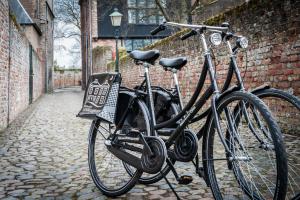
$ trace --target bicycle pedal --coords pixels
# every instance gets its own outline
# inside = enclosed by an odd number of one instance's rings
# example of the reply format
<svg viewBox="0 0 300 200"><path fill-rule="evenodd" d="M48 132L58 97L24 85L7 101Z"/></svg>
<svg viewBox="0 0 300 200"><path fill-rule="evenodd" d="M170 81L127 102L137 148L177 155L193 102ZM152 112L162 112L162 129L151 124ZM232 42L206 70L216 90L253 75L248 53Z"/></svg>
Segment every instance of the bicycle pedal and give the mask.
<svg viewBox="0 0 300 200"><path fill-rule="evenodd" d="M192 176L182 175L184 176L179 177L177 180L179 184L187 185L191 183L193 180Z"/></svg>

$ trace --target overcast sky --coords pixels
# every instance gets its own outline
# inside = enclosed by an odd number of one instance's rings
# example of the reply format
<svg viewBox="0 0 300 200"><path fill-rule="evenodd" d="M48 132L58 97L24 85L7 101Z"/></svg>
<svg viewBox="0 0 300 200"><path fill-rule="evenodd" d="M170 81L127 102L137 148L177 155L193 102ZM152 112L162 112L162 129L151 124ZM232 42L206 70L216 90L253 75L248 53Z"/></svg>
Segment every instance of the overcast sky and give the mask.
<svg viewBox="0 0 300 200"><path fill-rule="evenodd" d="M80 43L78 41L79 38L77 36L77 40L73 37L69 38L64 38L54 39L54 60L56 60L58 65L61 67L70 68L80 68L81 64L80 53L73 53L73 51L78 52L78 49L76 49L76 47L78 48L79 47ZM55 28L58 29L62 29L66 27L65 25L61 23L57 23ZM70 28L70 27L71 26L67 27Z"/></svg>

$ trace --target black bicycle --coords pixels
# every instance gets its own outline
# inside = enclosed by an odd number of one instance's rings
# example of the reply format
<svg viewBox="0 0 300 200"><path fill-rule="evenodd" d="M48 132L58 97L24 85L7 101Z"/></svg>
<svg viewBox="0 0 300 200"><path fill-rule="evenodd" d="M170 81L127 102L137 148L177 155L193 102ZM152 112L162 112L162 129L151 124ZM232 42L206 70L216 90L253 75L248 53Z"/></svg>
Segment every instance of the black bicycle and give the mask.
<svg viewBox="0 0 300 200"><path fill-rule="evenodd" d="M155 93L160 95L159 96L155 98L159 100L158 101L154 101L155 104L156 114L157 117L161 117L161 119L163 115L166 120L167 119L174 114L178 112L178 108L182 106L182 102L180 106L180 96L179 87L176 74L177 70L180 70L180 67L175 68L171 68L166 65L163 64L166 62L170 62L173 60L174 63L179 62L178 60L187 60L184 58L178 58L176 59L162 59L160 62L165 69L165 70L172 71L173 73L174 80L175 84L175 89L173 92L167 91L164 89L159 87L155 87L153 88L153 92L155 91ZM140 182L147 184L149 184L155 182L159 180L164 177L160 174L155 175L157 176L149 176L140 179ZM233 75L233 71L232 69L228 75L226 83L228 84L228 85L223 87L223 91L225 90L224 87L228 88L229 83L230 83ZM204 112L203 114L193 119L193 123L198 121L206 116L208 112ZM193 35L197 34L197 32L193 30L191 32L182 37L182 39L185 39ZM201 173L199 167L197 167L197 171L200 175ZM167 172L171 169L167 166L165 172ZM201 138L202 135L200 135L201 132L198 133L198 138ZM208 92L207 96L211 96L212 92ZM260 88L261 92L263 90L261 89L267 90L267 88ZM243 88L242 81L241 83L241 88ZM159 114L161 113L165 113L164 115ZM214 34L213 37L217 37ZM193 162L197 164L197 161ZM175 99L175 101L171 100ZM181 160L179 159L177 158L177 160ZM159 92L156 91L157 89ZM236 72L239 73L239 71ZM179 103L178 101L179 98Z"/></svg>
<svg viewBox="0 0 300 200"><path fill-rule="evenodd" d="M294 123L296 127L299 122L300 112L300 100L296 97L284 91L272 88L268 86L262 86L253 90L252 93L259 97L263 99L268 106L272 111L275 116L277 121L281 122L282 115L287 115L290 113L295 115ZM220 38L220 42L224 38L227 44L231 57L231 61L229 66L226 80L224 85L222 91L224 91L229 88L230 83L232 82L233 74L236 73L240 74L238 67L236 63L236 58L235 56L239 48L247 48L247 43L246 38L229 33L222 32L222 35L217 33L211 36L211 41ZM299 193L299 161L298 157L299 153L297 150L296 142L291 143L290 139L294 139L298 137L288 134L284 134L285 141L287 141L288 149L289 166L288 195L289 199L294 197L296 198ZM157 99L164 99L164 101L158 100L161 102L165 102L165 105L160 103L156 105L158 112L159 113L167 108L169 109L167 113L175 113L177 112L176 108L180 107L178 101L172 101L172 99L181 99L178 93L180 94L179 89L177 78L176 71L170 69L173 73L175 85L174 91L172 93L164 91L167 89L160 89L161 96ZM155 182L163 177L158 175L155 180L153 176L152 179L148 178L147 180L141 180L142 182L147 184ZM192 120L193 123L198 122L205 116L208 114L208 110ZM233 49L228 41L235 37L237 40L236 45ZM198 34L193 30L181 38L186 39L191 36ZM288 108L292 106L294 109L294 111L288 110L283 110L283 108ZM278 104L283 105L279 111L274 109L279 108ZM199 168L197 165L197 172L201 175L199 172ZM224 23L223 26L230 26ZM286 131L286 126L282 128ZM275 102L278 105L274 105ZM193 163L197 163L196 161ZM167 68L164 69L168 70Z"/></svg>
<svg viewBox="0 0 300 200"><path fill-rule="evenodd" d="M200 25L185 25L168 22L164 25L179 26L195 29L201 38L204 51L205 63L195 91L187 105L176 115L164 122L157 124L155 116L152 91L149 75L149 68L159 56L159 52L154 50L145 52L139 51L133 51L130 55L138 64L142 64L145 68L146 92L139 90L125 90L125 101L123 101L121 91L118 105L116 122L112 124L99 119L93 121L90 132L89 160L92 177L98 188L105 194L109 196L121 195L131 189L141 176L143 172L154 174L159 172L164 175L162 167L167 159L167 166L176 176L176 171L173 165L174 160L189 162L197 155L198 139L196 135L186 129L192 120L207 100L211 91L213 92L211 100L211 108L206 118L206 122L202 130L203 140L203 160L205 176L213 190L215 198L220 199L225 197L219 187L222 182L217 181L216 161L220 160L227 161L227 167L233 170L236 183L240 186L242 194L236 194L237 198L245 194L251 198L266 198L283 199L286 193L287 165L284 146L279 128L266 106L258 97L243 90L228 90L222 93L219 91L216 81L211 56L206 43L204 32L209 31L213 32L226 31L227 27L216 27ZM175 69L185 64L181 59L174 59L161 63L166 67ZM207 74L209 74L211 85L198 100ZM255 173L255 169L264 169L263 177L258 176L252 177L251 173ZM177 179L183 183L191 182L191 177L184 176ZM159 139L158 134L164 134L168 136L166 140ZM214 151L221 152L220 157L215 157ZM146 98L149 106L143 105ZM265 162L265 158L269 158L269 162ZM262 140L265 146L260 145ZM225 169L226 166L217 166ZM263 182L269 180L268 184Z"/></svg>

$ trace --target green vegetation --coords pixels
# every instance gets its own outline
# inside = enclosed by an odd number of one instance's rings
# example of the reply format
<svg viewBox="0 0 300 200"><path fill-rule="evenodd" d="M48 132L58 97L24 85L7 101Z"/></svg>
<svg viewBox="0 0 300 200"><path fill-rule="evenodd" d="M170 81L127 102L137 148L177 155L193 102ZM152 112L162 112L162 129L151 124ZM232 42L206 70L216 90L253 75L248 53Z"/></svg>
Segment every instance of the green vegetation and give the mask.
<svg viewBox="0 0 300 200"><path fill-rule="evenodd" d="M92 52L93 56L96 55L102 54L106 52L107 51L112 50L112 47L110 46L98 46L94 48L93 48Z"/></svg>

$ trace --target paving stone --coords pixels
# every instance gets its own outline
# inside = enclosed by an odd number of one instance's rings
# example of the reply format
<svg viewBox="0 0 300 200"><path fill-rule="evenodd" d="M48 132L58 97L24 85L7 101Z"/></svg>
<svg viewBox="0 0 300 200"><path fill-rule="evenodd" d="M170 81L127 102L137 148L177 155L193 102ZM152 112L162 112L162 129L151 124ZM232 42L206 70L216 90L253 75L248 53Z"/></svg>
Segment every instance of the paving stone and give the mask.
<svg viewBox="0 0 300 200"><path fill-rule="evenodd" d="M156 191L151 191L148 193L155 195L161 195L166 193L166 190L154 190Z"/></svg>
<svg viewBox="0 0 300 200"><path fill-rule="evenodd" d="M15 197L22 196L26 195L26 193L24 189L17 189L19 190L14 190L10 192L8 192L8 194Z"/></svg>
<svg viewBox="0 0 300 200"><path fill-rule="evenodd" d="M0 134L0 198L18 199L13 197L28 199L60 199L64 200L73 199L109 199L102 194L94 184L89 172L88 161L88 132L92 121L75 117L81 107L83 96L83 92L78 88L73 88L55 91L53 94L46 94L33 104L27 117L23 117L22 123L11 125L10 129ZM211 199L212 195L202 178L194 174L195 169L191 163L179 163L174 164L179 175L192 175L194 179L192 183L188 185L178 185L172 173L167 175L168 179L180 196L184 199L199 199L204 198ZM116 199L162 199L167 200L176 198L164 180L147 186L140 184L136 185L130 192L119 197ZM128 174L121 172L116 166L116 170L110 181L113 181ZM98 147L103 149L104 145ZM199 147L200 152L203 147ZM299 144L295 141L295 145ZM103 152L100 156L104 156Z"/></svg>

